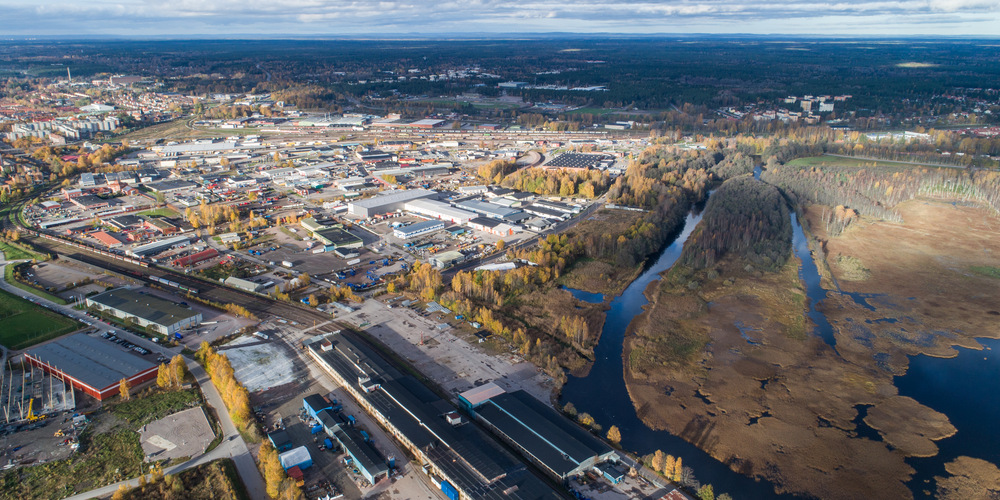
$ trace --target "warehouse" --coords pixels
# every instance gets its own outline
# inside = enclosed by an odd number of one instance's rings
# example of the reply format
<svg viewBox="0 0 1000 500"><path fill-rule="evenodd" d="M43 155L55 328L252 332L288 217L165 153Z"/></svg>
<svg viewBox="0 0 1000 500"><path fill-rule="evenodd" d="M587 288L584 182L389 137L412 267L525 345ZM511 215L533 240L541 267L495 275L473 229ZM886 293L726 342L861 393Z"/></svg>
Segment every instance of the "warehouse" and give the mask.
<svg viewBox="0 0 1000 500"><path fill-rule="evenodd" d="M310 417L317 419L320 411L327 409L332 409L333 404L320 394L313 394L303 398L303 408Z"/></svg>
<svg viewBox="0 0 1000 500"><path fill-rule="evenodd" d="M279 454L279 462L286 471L293 467L298 467L301 471L313 465L313 462L310 454L306 446L301 446Z"/></svg>
<svg viewBox="0 0 1000 500"><path fill-rule="evenodd" d="M561 480L584 473L600 463L617 459L614 450L585 430L571 423L563 416L522 390L493 396L479 403L474 410L475 416L497 435L515 447L522 455L531 460L548 473Z"/></svg>
<svg viewBox="0 0 1000 500"><path fill-rule="evenodd" d="M143 257L155 255L171 248L185 246L190 242L188 236L178 236L171 238L165 239L134 247L127 251L128 254L135 257Z"/></svg>
<svg viewBox="0 0 1000 500"><path fill-rule="evenodd" d="M223 283L227 286L250 292L259 292L263 285L251 281L231 276L225 279Z"/></svg>
<svg viewBox="0 0 1000 500"><path fill-rule="evenodd" d="M337 248L361 248L363 245L363 240L359 237L343 229L334 227L313 232L313 236L327 247L327 251Z"/></svg>
<svg viewBox="0 0 1000 500"><path fill-rule="evenodd" d="M441 221L433 220L428 220L415 223L408 226L400 227L393 230L394 235L398 238L405 240L432 233L444 229L445 223Z"/></svg>
<svg viewBox="0 0 1000 500"><path fill-rule="evenodd" d="M489 217L500 219L517 213L521 210L501 206L493 203L476 200L468 200L455 204L459 208L470 211Z"/></svg>
<svg viewBox="0 0 1000 500"><path fill-rule="evenodd" d="M336 424L329 435L334 438L343 450L349 455L358 471L373 485L383 477L388 475L388 467L385 459L374 447L370 441L366 439L355 429Z"/></svg>
<svg viewBox="0 0 1000 500"><path fill-rule="evenodd" d="M183 257L178 258L173 260L172 264L177 267L187 267L218 256L219 252L213 248L208 248L208 249Z"/></svg>
<svg viewBox="0 0 1000 500"><path fill-rule="evenodd" d="M431 391L414 377L403 373L366 345L351 332L338 331L314 337L303 343L309 355L364 409L422 463L426 463L428 472L442 479L441 484L453 485L465 499L516 500L554 499L559 497L551 488L527 470L526 466L474 425L452 425L444 416L455 411L454 407Z"/></svg>
<svg viewBox="0 0 1000 500"><path fill-rule="evenodd" d="M124 351L114 343L84 334L76 334L53 341L31 349L23 354L27 362L71 383L73 387L100 400L119 394L121 379L127 379L134 386L156 378L158 369L157 365L129 352Z"/></svg>
<svg viewBox="0 0 1000 500"><path fill-rule="evenodd" d="M169 335L190 327L198 326L202 320L202 314L174 303L148 294L136 292L126 288L118 288L86 298L86 305L111 314L116 317L125 320L134 319L140 327L149 328L158 333Z"/></svg>
<svg viewBox="0 0 1000 500"><path fill-rule="evenodd" d="M426 199L424 198L437 199L438 193L434 191L423 189L410 189L412 190L396 191L380 194L374 197L349 203L348 209L350 214L362 217L369 217L395 211L404 209L405 203L418 199Z"/></svg>
<svg viewBox="0 0 1000 500"><path fill-rule="evenodd" d="M445 221L458 224L465 224L471 219L477 216L476 214L468 211L453 207L446 203L437 200L420 199L408 202L403 206L407 211L434 219Z"/></svg>
<svg viewBox="0 0 1000 500"><path fill-rule="evenodd" d="M428 262L430 263L439 269L443 269L462 261L467 257L459 251L446 251L435 254L429 257Z"/></svg>

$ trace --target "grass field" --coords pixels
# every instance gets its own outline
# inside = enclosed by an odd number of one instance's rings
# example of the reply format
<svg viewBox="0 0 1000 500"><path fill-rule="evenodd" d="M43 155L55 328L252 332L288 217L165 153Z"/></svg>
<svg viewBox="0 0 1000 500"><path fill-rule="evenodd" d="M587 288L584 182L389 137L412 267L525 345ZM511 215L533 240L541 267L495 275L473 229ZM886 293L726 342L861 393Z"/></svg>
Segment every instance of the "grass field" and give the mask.
<svg viewBox="0 0 1000 500"><path fill-rule="evenodd" d="M0 289L0 322L3 326L0 330L0 343L12 350L19 350L44 341L49 340L73 331L81 327L80 323L39 306Z"/></svg>
<svg viewBox="0 0 1000 500"><path fill-rule="evenodd" d="M888 160L876 160L839 157L823 155L824 156L798 158L788 162L787 165L804 167L821 166L867 167L878 166L907 167L911 168L916 167L926 166L930 168L938 168L932 165L922 165L914 163L890 161Z"/></svg>
<svg viewBox="0 0 1000 500"><path fill-rule="evenodd" d="M13 244L4 241L0 241L0 249L4 254L6 260L26 260L35 259L42 260L43 257L35 253L31 252Z"/></svg>
<svg viewBox="0 0 1000 500"><path fill-rule="evenodd" d="M604 115L616 113L621 113L621 110L608 109L604 108L582 108L567 112L566 114L583 114Z"/></svg>
<svg viewBox="0 0 1000 500"><path fill-rule="evenodd" d="M138 397L125 402L118 403L111 409L112 413L136 426L141 426L155 420L199 404L200 398L197 391L193 389L176 391L158 391L148 395L143 394Z"/></svg>
<svg viewBox="0 0 1000 500"><path fill-rule="evenodd" d="M133 132L122 137L122 139L132 141L136 140L163 139L178 139L201 138L209 137L217 135L211 132L197 130L193 130L187 126L187 119L183 118L173 121L150 126Z"/></svg>
<svg viewBox="0 0 1000 500"><path fill-rule="evenodd" d="M148 210L136 213L136 215L140 216L155 217L167 217L172 218L180 216L176 211L168 208L155 208L157 209Z"/></svg>

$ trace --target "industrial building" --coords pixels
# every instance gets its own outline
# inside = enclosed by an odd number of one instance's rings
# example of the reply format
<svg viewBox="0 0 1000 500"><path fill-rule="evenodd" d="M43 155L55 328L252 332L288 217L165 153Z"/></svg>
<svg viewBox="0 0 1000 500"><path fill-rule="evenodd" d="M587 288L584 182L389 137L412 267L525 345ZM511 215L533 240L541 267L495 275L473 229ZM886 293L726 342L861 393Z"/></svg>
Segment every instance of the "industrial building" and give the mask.
<svg viewBox="0 0 1000 500"><path fill-rule="evenodd" d="M408 202L404 205L404 209L409 212L430 218L460 224L465 224L471 219L477 216L476 214L468 211L453 207L446 203L437 200L421 199Z"/></svg>
<svg viewBox="0 0 1000 500"><path fill-rule="evenodd" d="M314 337L303 342L308 354L364 409L423 464L443 491L454 494L451 498L505 500L554 499L561 498L551 487L528 470L525 464L509 453L478 427L445 416L454 413L455 408L412 376L405 374L383 358L352 332L338 331Z"/></svg>
<svg viewBox="0 0 1000 500"><path fill-rule="evenodd" d="M147 294L134 291L127 288L117 288L86 298L86 305L107 312L116 317L125 320L133 319L140 327L149 328L161 334L169 335L190 327L198 326L202 320L202 314L169 301Z"/></svg>
<svg viewBox="0 0 1000 500"><path fill-rule="evenodd" d="M369 217L395 211L404 209L406 203L414 200L427 198L436 199L439 194L434 191L423 189L409 189L411 190L396 191L380 194L374 197L349 203L348 208L350 214L362 217Z"/></svg>
<svg viewBox="0 0 1000 500"><path fill-rule="evenodd" d="M171 248L185 246L190 243L188 236L176 236L178 237L169 238L134 247L127 251L128 254L135 257L144 257L157 254Z"/></svg>
<svg viewBox="0 0 1000 500"><path fill-rule="evenodd" d="M306 446L301 446L279 454L279 462L286 471L294 467L298 467L301 471L311 466L313 462L310 454Z"/></svg>
<svg viewBox="0 0 1000 500"><path fill-rule="evenodd" d="M456 204L457 207L466 210L488 217L500 219L513 215L521 211L520 210L501 206L493 203L477 200L466 200Z"/></svg>
<svg viewBox="0 0 1000 500"><path fill-rule="evenodd" d="M429 234L439 230L444 229L445 223L437 220L428 220L415 223L408 226L399 227L394 229L393 232L396 237L404 240L414 238L425 234Z"/></svg>
<svg viewBox="0 0 1000 500"><path fill-rule="evenodd" d="M443 269L462 261L466 258L466 255L458 251L445 251L433 255L428 258L428 262L430 263L439 269Z"/></svg>
<svg viewBox="0 0 1000 500"><path fill-rule="evenodd" d="M276 450L280 453L292 449L293 445L292 441L288 433L283 429L279 429L267 434L268 439Z"/></svg>
<svg viewBox="0 0 1000 500"><path fill-rule="evenodd" d="M485 424L494 433L513 446L524 456L554 477L562 480L582 474L600 464L609 461L617 461L617 456L612 448L585 430L571 423L562 415L522 390L483 397L496 391L480 392L463 395L462 402L472 409L476 418Z"/></svg>
<svg viewBox="0 0 1000 500"><path fill-rule="evenodd" d="M329 251L337 248L361 248L363 245L363 240L357 236L344 229L333 227L313 232L313 236L325 246Z"/></svg>
<svg viewBox="0 0 1000 500"><path fill-rule="evenodd" d="M333 408L333 404L320 394L313 394L303 398L303 408L308 415L314 419L318 419L318 415L321 411Z"/></svg>
<svg viewBox="0 0 1000 500"><path fill-rule="evenodd" d="M123 350L118 345L96 337L92 337L81 333L62 338L30 349L23 354L28 363L70 383L74 389L78 389L100 400L119 394L121 379L127 379L134 386L156 378L158 369L157 365L139 356Z"/></svg>
<svg viewBox="0 0 1000 500"><path fill-rule="evenodd" d="M370 484L376 484L379 480L388 475L389 467L386 460L365 436L352 427L335 424L328 433L351 458L355 467Z"/></svg>
<svg viewBox="0 0 1000 500"><path fill-rule="evenodd" d="M225 278L223 283L227 286L250 292L260 292L264 285L232 276Z"/></svg>

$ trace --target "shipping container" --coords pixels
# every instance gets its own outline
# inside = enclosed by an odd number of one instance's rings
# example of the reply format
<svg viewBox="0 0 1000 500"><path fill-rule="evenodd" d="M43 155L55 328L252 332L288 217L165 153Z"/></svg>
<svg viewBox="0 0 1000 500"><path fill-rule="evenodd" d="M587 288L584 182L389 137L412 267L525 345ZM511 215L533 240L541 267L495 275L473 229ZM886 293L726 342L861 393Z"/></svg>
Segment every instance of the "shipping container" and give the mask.
<svg viewBox="0 0 1000 500"><path fill-rule="evenodd" d="M442 491L449 499L454 500L459 500L459 494L456 488L449 483L450 482L446 481L442 481L440 486Z"/></svg>

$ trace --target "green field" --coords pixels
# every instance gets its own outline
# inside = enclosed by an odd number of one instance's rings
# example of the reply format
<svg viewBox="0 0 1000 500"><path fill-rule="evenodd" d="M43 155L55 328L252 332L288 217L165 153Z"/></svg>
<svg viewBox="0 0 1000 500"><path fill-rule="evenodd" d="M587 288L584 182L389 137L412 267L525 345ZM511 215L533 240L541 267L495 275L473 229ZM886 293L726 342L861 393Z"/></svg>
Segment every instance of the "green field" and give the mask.
<svg viewBox="0 0 1000 500"><path fill-rule="evenodd" d="M823 166L864 167L880 166L903 167L918 167L925 166L929 168L939 168L932 165L923 165L916 163L903 162L884 160L876 160L840 157L822 155L824 156L798 158L787 162L787 165L804 167Z"/></svg>
<svg viewBox="0 0 1000 500"><path fill-rule="evenodd" d="M46 309L5 291L0 290L0 340L1 344L13 350L19 350L44 341L52 339L79 329L83 325L71 319Z"/></svg>
<svg viewBox="0 0 1000 500"><path fill-rule="evenodd" d="M5 241L0 241L0 249L4 254L6 260L29 260L34 259L43 260L43 257L37 254L28 251L20 247Z"/></svg>
<svg viewBox="0 0 1000 500"><path fill-rule="evenodd" d="M601 108L582 108L567 112L566 114L582 114L605 115L617 113L622 113L622 111L620 110Z"/></svg>

